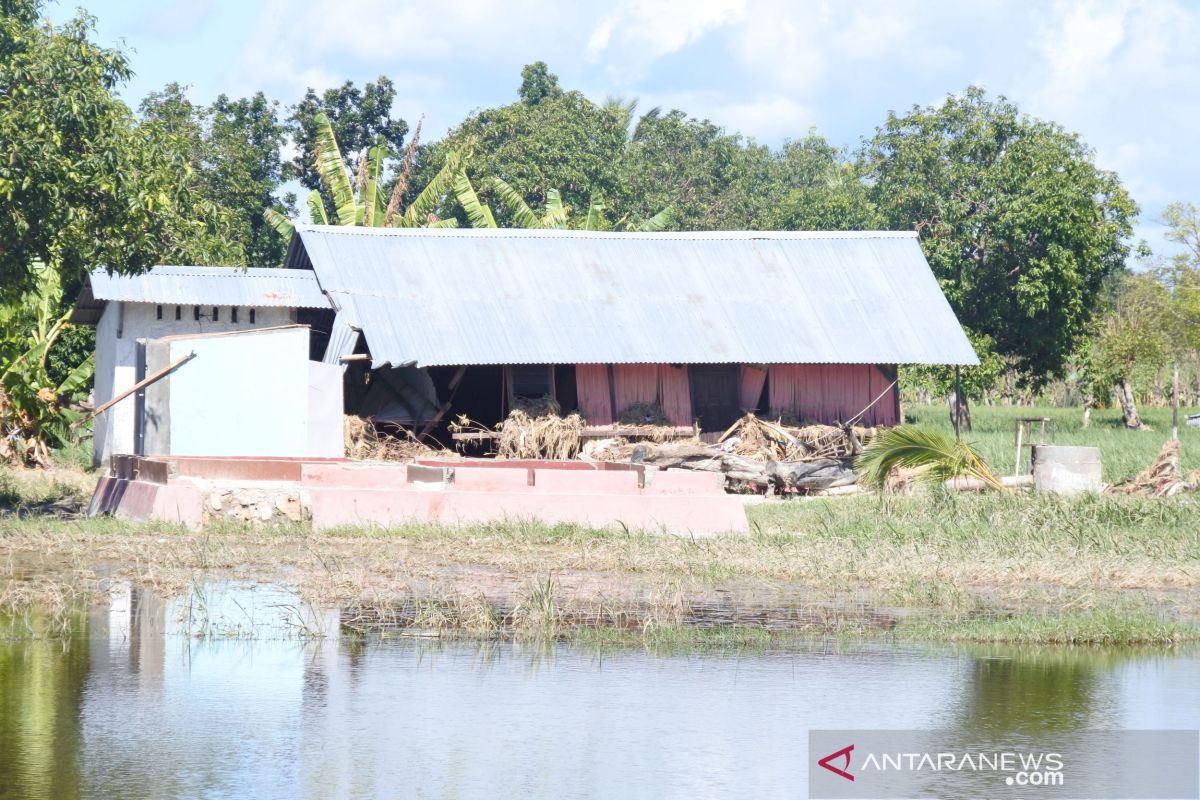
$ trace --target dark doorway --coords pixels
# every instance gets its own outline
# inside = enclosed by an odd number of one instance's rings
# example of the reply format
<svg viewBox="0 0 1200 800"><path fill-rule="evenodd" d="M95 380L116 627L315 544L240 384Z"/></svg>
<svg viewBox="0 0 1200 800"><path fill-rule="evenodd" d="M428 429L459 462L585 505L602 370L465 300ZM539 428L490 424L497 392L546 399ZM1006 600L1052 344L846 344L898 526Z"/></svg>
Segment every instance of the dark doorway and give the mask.
<svg viewBox="0 0 1200 800"><path fill-rule="evenodd" d="M726 429L741 416L739 400L740 364L700 364L689 366L689 373L692 396L693 414L698 419L702 431L717 431Z"/></svg>

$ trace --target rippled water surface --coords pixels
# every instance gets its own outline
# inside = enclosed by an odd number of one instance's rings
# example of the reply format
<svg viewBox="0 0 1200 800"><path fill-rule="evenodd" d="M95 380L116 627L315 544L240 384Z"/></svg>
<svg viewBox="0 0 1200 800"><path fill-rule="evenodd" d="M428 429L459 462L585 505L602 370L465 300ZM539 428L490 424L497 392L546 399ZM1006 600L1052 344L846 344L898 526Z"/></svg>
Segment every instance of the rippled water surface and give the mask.
<svg viewBox="0 0 1200 800"><path fill-rule="evenodd" d="M332 636L315 641L297 635L337 629L336 614L312 614L278 591L220 592L164 603L134 590L115 594L111 605L93 610L69 642L0 640L0 798L377 798L804 797L807 730L815 728L958 728L991 732L1036 733L1077 728L1200 728L1200 657L1190 652L920 647L889 643L821 643L766 651L664 654L563 645L448 643L402 637L364 645Z"/></svg>

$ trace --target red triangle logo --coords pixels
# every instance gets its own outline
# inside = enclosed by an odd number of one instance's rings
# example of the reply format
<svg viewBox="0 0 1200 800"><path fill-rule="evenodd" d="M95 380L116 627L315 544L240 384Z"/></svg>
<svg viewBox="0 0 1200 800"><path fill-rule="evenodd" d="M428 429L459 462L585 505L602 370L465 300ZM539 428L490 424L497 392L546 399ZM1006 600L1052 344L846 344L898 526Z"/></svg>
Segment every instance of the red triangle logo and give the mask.
<svg viewBox="0 0 1200 800"><path fill-rule="evenodd" d="M855 781L855 776L848 772L850 766L851 754L854 749L854 745L850 745L826 756L818 761L818 765L848 780ZM845 761L841 768L830 763L832 761L843 757Z"/></svg>

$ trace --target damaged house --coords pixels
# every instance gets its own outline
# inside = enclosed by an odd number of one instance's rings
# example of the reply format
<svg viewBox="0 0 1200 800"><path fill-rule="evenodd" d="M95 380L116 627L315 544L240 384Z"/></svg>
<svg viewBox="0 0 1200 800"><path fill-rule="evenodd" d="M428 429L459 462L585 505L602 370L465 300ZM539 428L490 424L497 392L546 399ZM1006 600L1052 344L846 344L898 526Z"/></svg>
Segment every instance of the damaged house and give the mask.
<svg viewBox="0 0 1200 800"><path fill-rule="evenodd" d="M288 268L312 271L333 304L325 362L348 364L347 411L432 432L457 413L491 426L524 398L552 397L564 413L576 409L593 429L611 428L629 408L660 407L670 425L720 432L749 410L830 424L865 411L864 425L898 424L897 364L973 364L978 362L911 232L741 232L617 233L547 230L392 229L298 225L287 259Z"/></svg>
<svg viewBox="0 0 1200 800"><path fill-rule="evenodd" d="M564 414L576 409L597 437L631 420L627 412L654 406L680 432L721 431L748 411L828 424L861 416L867 426L899 423L898 364L976 364L975 355L925 260L915 234L904 232L750 232L612 233L557 230L402 229L298 225L283 269L160 267L136 278L94 273L77 306L76 320L97 324L96 404L101 405L152 373L143 342L159 337L239 332L290 325L308 326L307 360L340 377L345 411L450 441L446 425L460 414L491 427L524 402L551 397ZM146 453L146 403L125 402L96 424L96 460L115 453ZM269 426L289 399L278 395L269 403L244 401L232 426ZM331 444L294 453L267 443L258 455L324 456ZM333 441L330 420L318 438ZM227 391L246 390L231 376Z"/></svg>

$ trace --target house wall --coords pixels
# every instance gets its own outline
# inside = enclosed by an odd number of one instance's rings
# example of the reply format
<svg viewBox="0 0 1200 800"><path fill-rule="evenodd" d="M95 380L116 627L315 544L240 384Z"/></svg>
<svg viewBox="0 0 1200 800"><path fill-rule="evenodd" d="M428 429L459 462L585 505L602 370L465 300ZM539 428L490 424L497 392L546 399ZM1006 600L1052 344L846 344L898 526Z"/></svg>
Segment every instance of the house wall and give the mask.
<svg viewBox="0 0 1200 800"><path fill-rule="evenodd" d="M238 308L238 322L232 322L232 307L218 306L218 321L211 321L212 306L199 307L203 315L199 321L194 319L194 306L180 306L180 320L175 319L175 305L162 305L162 319L157 319L157 304L109 302L97 324L95 389L94 397L97 407L136 384L137 338L150 339L176 335L246 330L290 324L296 321L296 309L272 307L255 309L255 321L250 323L249 308ZM100 467L113 453L134 454L135 398L131 396L120 402L94 422L93 464Z"/></svg>
<svg viewBox="0 0 1200 800"><path fill-rule="evenodd" d="M792 413L802 421L813 421L827 424L848 420L876 401L862 417L862 425L898 425L898 386L889 386L895 379L895 369L892 365L832 364L802 364L798 365L771 365L768 370L767 384L770 411Z"/></svg>
<svg viewBox="0 0 1200 800"><path fill-rule="evenodd" d="M144 419L146 453L194 456L337 457L343 455L342 376L340 366L309 361L309 329L303 326L219 336L178 337L146 341L147 369L159 369L193 352L195 357L146 391Z"/></svg>
<svg viewBox="0 0 1200 800"><path fill-rule="evenodd" d="M861 421L867 425L898 425L898 388L889 386L896 377L893 365L844 364L786 364L767 367L744 365L729 388L728 408L716 425L700 420L707 431L722 427L738 409L788 413L802 419L828 424L849 419L870 406ZM691 365L686 371L666 365L642 364L624 365L577 365L575 369L579 408L592 425L609 425L623 409L636 402L662 402L673 425L689 425L693 416L705 416L698 403L711 405L713 391L723 398L725 390L715 379L721 368L737 369L732 365ZM764 383L767 387L768 404L762 408L760 404ZM686 395L690 383L692 398Z"/></svg>

